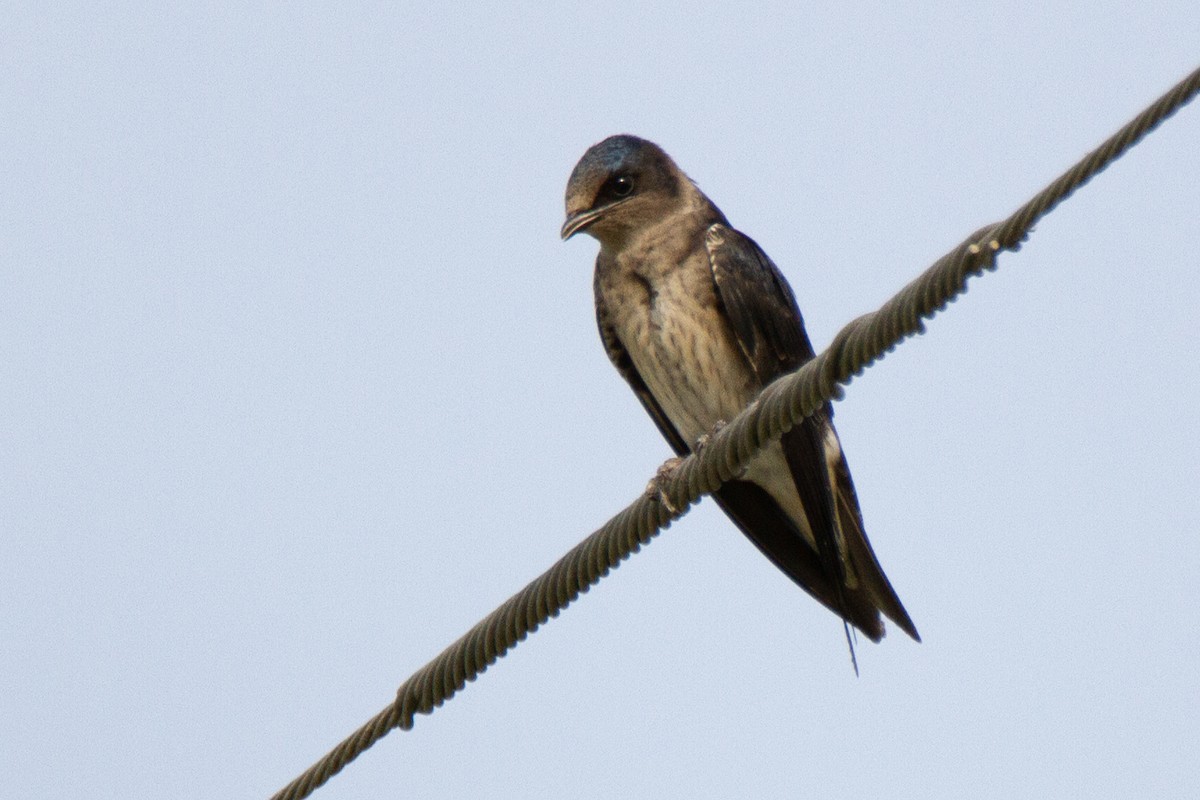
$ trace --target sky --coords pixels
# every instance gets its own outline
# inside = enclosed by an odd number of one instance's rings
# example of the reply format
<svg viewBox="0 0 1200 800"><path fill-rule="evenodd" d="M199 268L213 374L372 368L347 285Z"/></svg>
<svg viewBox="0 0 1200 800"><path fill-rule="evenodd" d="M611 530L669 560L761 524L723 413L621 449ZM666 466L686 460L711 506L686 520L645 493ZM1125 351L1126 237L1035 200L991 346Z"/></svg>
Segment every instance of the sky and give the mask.
<svg viewBox="0 0 1200 800"><path fill-rule="evenodd" d="M764 4L517 3L483 12L439 4L6 4L0 45L0 575L0 794L16 797L269 797L386 705L404 679L638 495L670 451L603 354L592 313L593 240L558 241L566 178L586 147L615 132L656 140L788 276L818 350L849 320L875 308L976 227L1004 217L1200 63L1200 5L1180 3ZM860 642L855 677L838 619L781 576L707 500L411 731L394 731L318 791L315 797L838 797L1188 796L1200 792L1200 492L1197 228L1200 204L1200 104L1185 109L1038 225L1031 238L927 327L850 385L835 414L875 551L924 638Z"/></svg>

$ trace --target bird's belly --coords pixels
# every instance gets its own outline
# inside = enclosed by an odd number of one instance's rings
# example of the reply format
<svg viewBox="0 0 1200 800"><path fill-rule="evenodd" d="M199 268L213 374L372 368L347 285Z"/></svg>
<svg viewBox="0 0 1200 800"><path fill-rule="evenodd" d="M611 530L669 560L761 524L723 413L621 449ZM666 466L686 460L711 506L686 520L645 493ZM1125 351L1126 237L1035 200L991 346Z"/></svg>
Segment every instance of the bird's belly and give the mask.
<svg viewBox="0 0 1200 800"><path fill-rule="evenodd" d="M660 295L652 313L646 315L636 332L638 346L628 348L637 370L673 425L689 445L711 430L718 421L731 421L758 393L743 355L731 341L715 308L692 303L674 304ZM811 546L815 546L806 515L780 443L776 441L769 444L750 461L741 477L759 484L779 504Z"/></svg>
<svg viewBox="0 0 1200 800"><path fill-rule="evenodd" d="M610 308L622 310L615 321L618 333L638 373L673 426L691 447L701 435L709 433L718 421L731 421L757 394L760 388L713 301L707 303L703 294L675 284L660 285L649 302L636 302L632 296L610 302ZM750 461L741 477L759 484L793 520L808 543L815 546L802 503L779 441L770 443Z"/></svg>
<svg viewBox="0 0 1200 800"><path fill-rule="evenodd" d="M750 372L740 351L736 350L714 305L700 303L689 297L678 299L665 291L659 293L654 302L631 320L632 336L623 336L623 340L637 343L627 348L638 372L676 429L689 445L711 430L719 420L730 421L753 397Z"/></svg>

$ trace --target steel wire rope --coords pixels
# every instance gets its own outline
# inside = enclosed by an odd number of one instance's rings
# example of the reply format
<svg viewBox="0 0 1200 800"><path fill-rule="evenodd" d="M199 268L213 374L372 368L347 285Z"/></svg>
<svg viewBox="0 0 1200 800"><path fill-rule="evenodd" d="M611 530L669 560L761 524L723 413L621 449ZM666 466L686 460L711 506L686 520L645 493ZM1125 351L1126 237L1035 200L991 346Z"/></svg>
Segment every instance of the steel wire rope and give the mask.
<svg viewBox="0 0 1200 800"><path fill-rule="evenodd" d="M829 347L800 369L775 381L697 453L687 457L671 472L657 478L658 493L643 495L572 549L543 574L519 591L401 685L396 700L280 791L271 800L301 800L394 728L411 729L416 713L430 714L528 635L549 620L683 514L693 504L737 473L762 446L783 434L826 401L842 396L842 387L908 337L923 332L924 322L965 291L967 278L996 268L996 256L1003 250L1016 251L1037 222L1200 92L1199 67L1001 223L980 228L879 308L850 322L837 334Z"/></svg>

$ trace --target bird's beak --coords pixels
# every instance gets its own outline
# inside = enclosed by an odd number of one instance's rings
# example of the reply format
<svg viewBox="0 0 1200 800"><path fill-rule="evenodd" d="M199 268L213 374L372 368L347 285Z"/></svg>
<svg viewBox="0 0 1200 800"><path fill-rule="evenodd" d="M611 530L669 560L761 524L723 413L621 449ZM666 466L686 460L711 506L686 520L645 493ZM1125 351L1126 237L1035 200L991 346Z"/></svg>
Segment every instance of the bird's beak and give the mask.
<svg viewBox="0 0 1200 800"><path fill-rule="evenodd" d="M560 231L561 238L565 241L597 220L608 207L604 207L597 209L587 209L568 215Z"/></svg>

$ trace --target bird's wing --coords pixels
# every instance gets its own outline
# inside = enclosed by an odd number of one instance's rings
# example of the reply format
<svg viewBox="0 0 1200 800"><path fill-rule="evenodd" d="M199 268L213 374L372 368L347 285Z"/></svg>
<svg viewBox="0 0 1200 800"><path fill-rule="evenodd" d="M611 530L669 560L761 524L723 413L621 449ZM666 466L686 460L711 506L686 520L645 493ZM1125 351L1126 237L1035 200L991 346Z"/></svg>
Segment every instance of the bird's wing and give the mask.
<svg viewBox="0 0 1200 800"><path fill-rule="evenodd" d="M832 422L832 409L828 403L782 437L783 450L817 545L817 566L824 572L824 596L800 578L800 568L789 569L780 562L795 561L798 548L811 553L803 541L795 542L774 535L772 543L761 541L743 525L739 524L770 558L813 595L875 640L882 636L878 608L916 639L920 637L877 561L865 535L856 494ZM815 356L793 293L778 269L753 240L728 226L717 224L707 229L706 242L717 294L737 343L763 387L786 372L795 370Z"/></svg>
<svg viewBox="0 0 1200 800"><path fill-rule="evenodd" d="M788 285L776 267L756 243L736 230L720 224L714 224L707 230L706 245L719 301L741 351L763 387L784 373L798 368L814 356L796 301ZM825 438L826 414L823 408L783 436L784 451L823 562L838 584L845 583L844 548L836 515L836 505L825 456Z"/></svg>
<svg viewBox="0 0 1200 800"><path fill-rule="evenodd" d="M792 291L776 266L755 242L737 230L721 224L714 224L708 228L705 242L718 295L742 352L764 386L778 376L801 366L815 355L804 328L803 321Z"/></svg>

